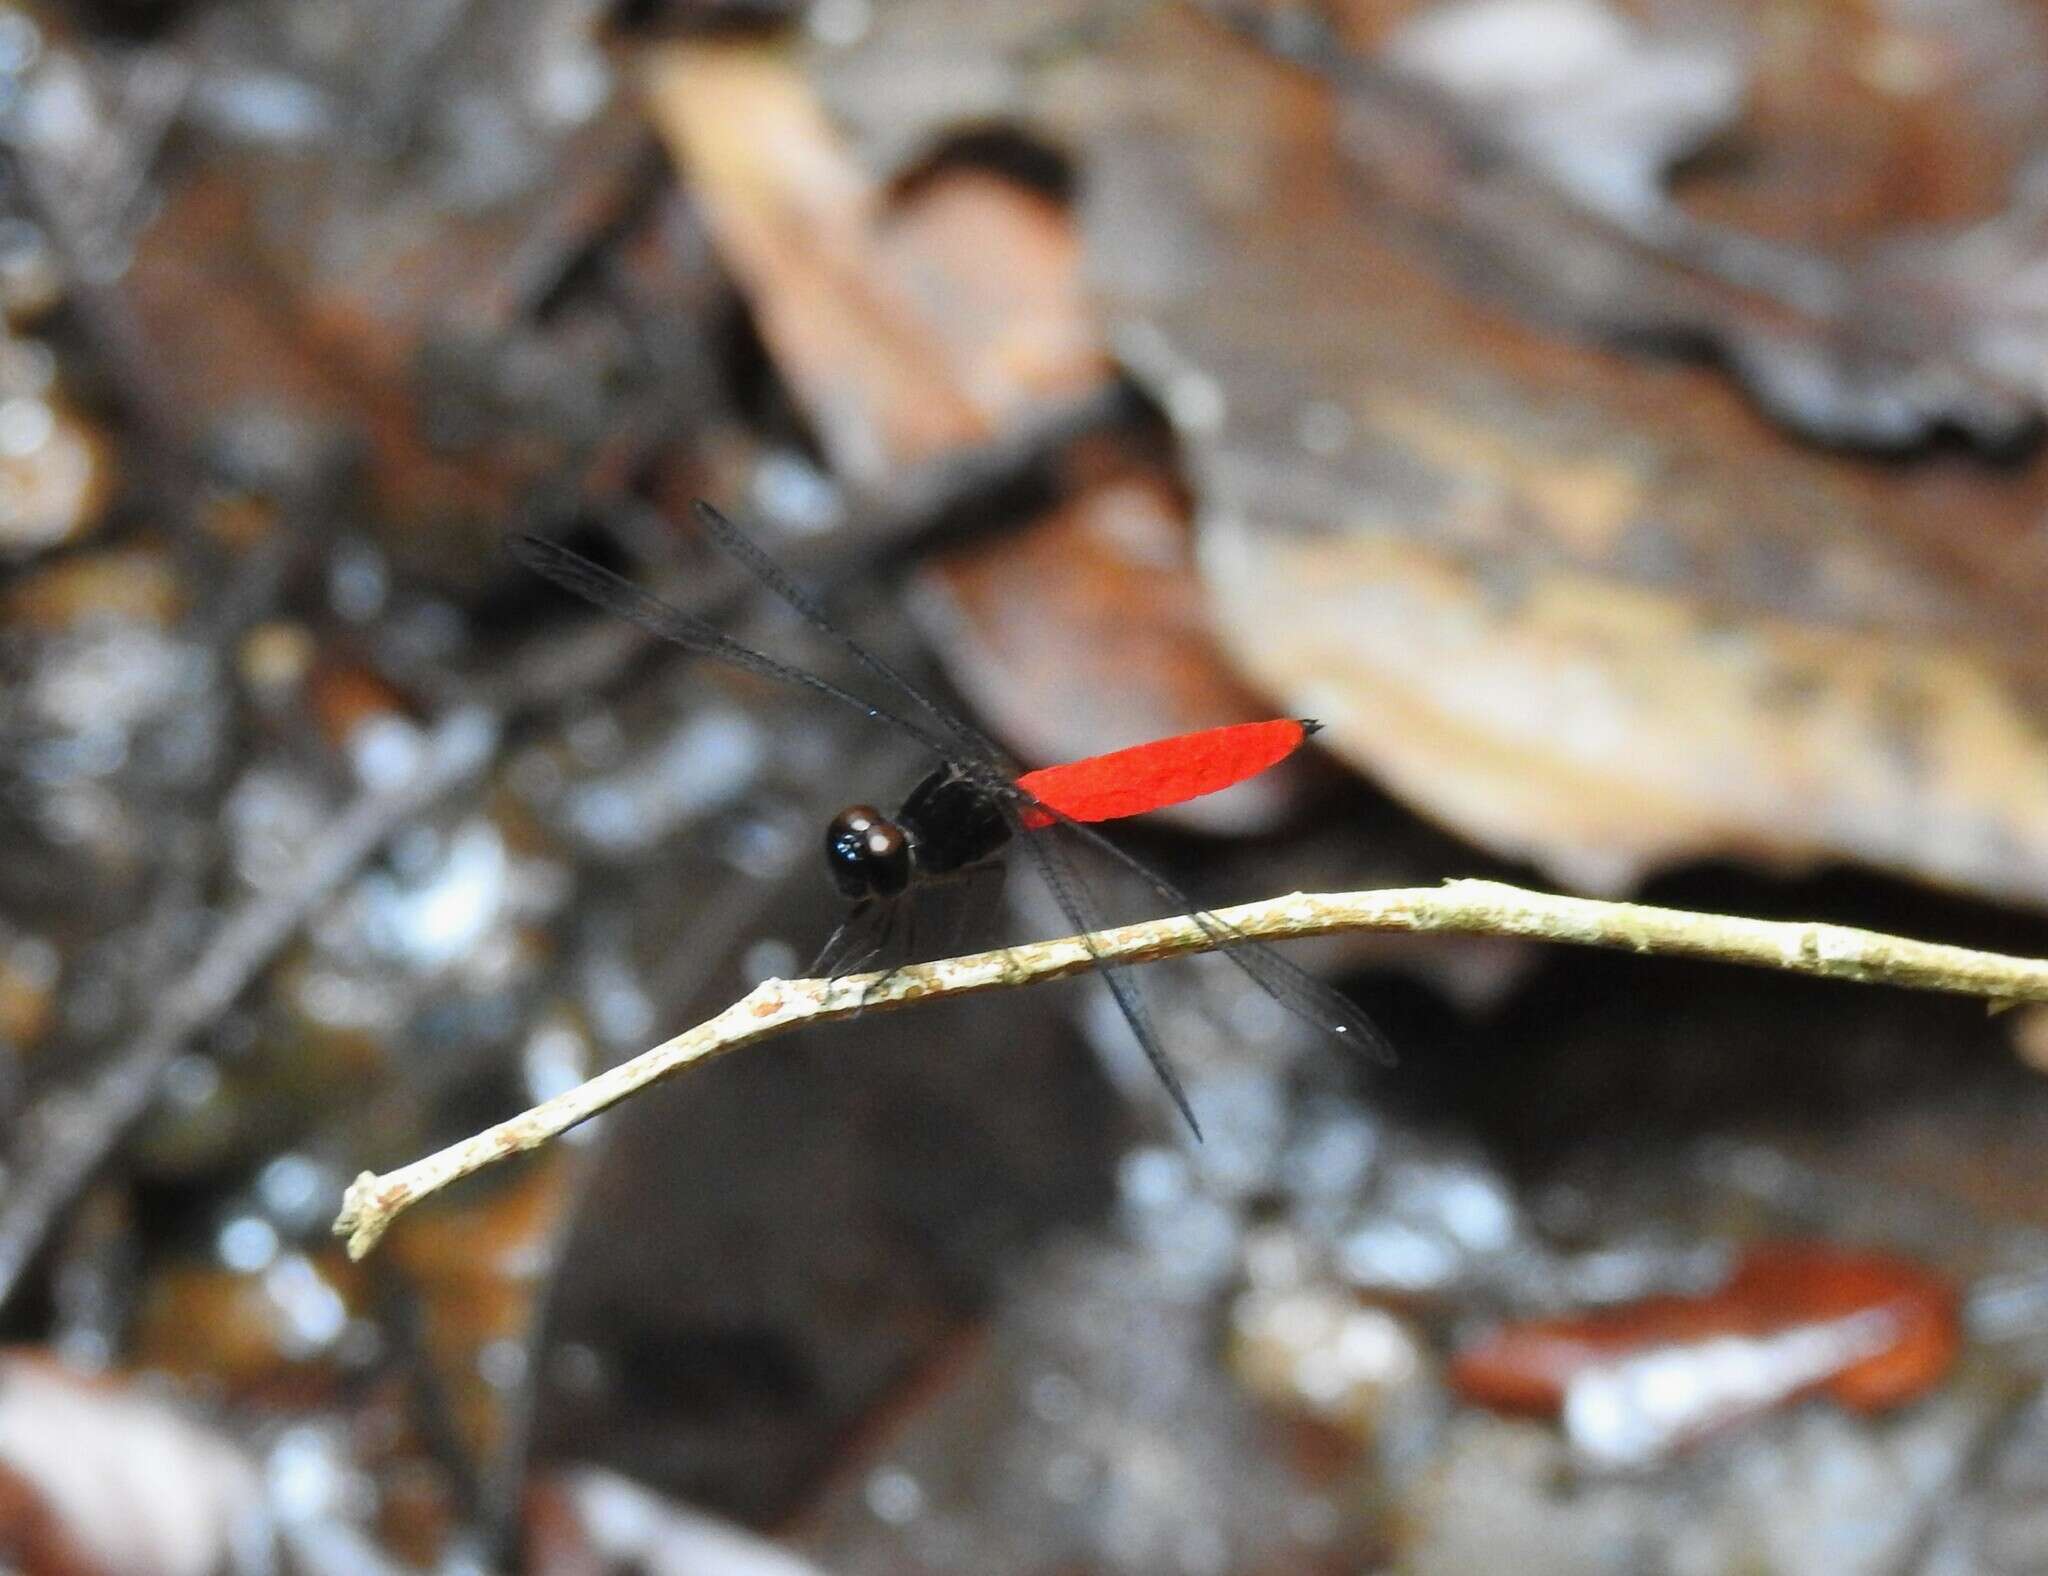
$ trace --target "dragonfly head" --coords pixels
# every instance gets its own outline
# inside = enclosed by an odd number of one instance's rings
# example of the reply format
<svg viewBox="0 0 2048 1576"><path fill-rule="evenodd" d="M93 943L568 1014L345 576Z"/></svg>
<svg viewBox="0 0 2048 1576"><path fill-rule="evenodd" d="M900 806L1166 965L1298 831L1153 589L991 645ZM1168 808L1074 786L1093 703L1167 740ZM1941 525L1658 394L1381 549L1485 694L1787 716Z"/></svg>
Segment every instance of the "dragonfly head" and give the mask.
<svg viewBox="0 0 2048 1576"><path fill-rule="evenodd" d="M911 844L903 829L869 805L852 805L841 811L832 821L826 835L826 857L836 887L849 900L898 897L909 885L912 869Z"/></svg>

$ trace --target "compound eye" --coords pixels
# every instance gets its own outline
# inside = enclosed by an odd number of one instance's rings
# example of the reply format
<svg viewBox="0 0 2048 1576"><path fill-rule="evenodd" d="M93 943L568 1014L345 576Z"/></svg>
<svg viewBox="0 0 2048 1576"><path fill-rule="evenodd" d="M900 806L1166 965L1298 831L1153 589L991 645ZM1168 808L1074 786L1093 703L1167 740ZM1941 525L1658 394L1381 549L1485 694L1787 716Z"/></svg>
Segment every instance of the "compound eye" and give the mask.
<svg viewBox="0 0 2048 1576"><path fill-rule="evenodd" d="M843 810L832 820L826 835L826 857L836 886L847 898L895 897L908 887L911 867L908 839L900 828L869 805L852 805Z"/></svg>

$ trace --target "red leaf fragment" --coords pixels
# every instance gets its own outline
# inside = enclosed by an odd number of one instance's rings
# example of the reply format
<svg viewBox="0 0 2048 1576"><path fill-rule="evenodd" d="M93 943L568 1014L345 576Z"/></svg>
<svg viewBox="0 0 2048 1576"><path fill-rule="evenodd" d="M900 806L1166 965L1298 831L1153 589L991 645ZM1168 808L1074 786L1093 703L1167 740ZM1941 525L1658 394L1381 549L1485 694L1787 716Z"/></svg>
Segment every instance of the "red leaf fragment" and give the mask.
<svg viewBox="0 0 2048 1576"><path fill-rule="evenodd" d="M1961 1338L1956 1291L1945 1279L1901 1256L1790 1240L1752 1246L1721 1288L1700 1297L1652 1297L1608 1313L1509 1324L1459 1355L1450 1366L1450 1383L1466 1399L1495 1410L1555 1417L1562 1410L1571 1381L1599 1365L1732 1337L1762 1340L1878 1312L1889 1320L1882 1346L1775 1398L1781 1403L1817 1391L1857 1411L1875 1411L1914 1400L1942 1379L1957 1356Z"/></svg>

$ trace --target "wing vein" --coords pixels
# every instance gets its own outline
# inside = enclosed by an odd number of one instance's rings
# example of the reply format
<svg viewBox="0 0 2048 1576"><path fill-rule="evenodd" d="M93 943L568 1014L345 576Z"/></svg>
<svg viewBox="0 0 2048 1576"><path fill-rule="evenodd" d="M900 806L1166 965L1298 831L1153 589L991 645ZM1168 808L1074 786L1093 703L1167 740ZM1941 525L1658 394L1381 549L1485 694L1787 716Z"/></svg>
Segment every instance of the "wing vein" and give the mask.
<svg viewBox="0 0 2048 1576"><path fill-rule="evenodd" d="M1198 1142L1203 1136L1190 1102L1154 1028L1137 983L1125 973L1128 966L1104 956L1093 939L1102 923L1080 874L1066 864L1062 849L1025 831L1020 838L1069 923L1073 925L1094 960L1098 974L1110 990L1152 1068Z"/></svg>
<svg viewBox="0 0 2048 1576"><path fill-rule="evenodd" d="M507 550L519 563L568 591L674 645L714 657L744 671L827 696L837 702L895 726L942 760L953 758L954 748L922 725L815 674L783 662L734 639L702 619L660 599L629 580L556 543L537 536L522 534L507 538ZM850 637L842 637L842 644L853 645Z"/></svg>

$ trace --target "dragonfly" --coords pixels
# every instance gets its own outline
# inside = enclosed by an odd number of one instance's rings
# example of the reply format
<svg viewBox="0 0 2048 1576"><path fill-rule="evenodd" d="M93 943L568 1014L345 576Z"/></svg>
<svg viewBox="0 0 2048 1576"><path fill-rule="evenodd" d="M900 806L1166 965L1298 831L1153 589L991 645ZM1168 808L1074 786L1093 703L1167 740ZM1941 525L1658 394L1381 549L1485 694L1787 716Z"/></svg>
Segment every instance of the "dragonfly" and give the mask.
<svg viewBox="0 0 2048 1576"><path fill-rule="evenodd" d="M1166 1054L1129 965L1104 956L1093 935L1102 928L1091 892L1075 865L1073 848L1086 847L1124 869L1201 928L1220 952L1268 996L1339 1043L1390 1060L1392 1048L1364 1012L1347 998L1193 900L1165 878L1096 827L1220 791L1280 763L1319 728L1312 719L1285 719L1218 726L1026 772L994 740L847 632L744 529L701 500L694 511L707 537L763 588L846 655L891 697L884 703L751 646L555 541L528 533L507 538L507 551L524 567L659 639L747 672L824 696L916 742L936 762L892 817L863 802L835 815L823 840L832 883L851 906L813 971L838 975L863 967L887 945L897 915L920 891L988 871L1014 846L1021 847L1088 951L1151 1067L1197 1140L1202 1131L1180 1077Z"/></svg>

